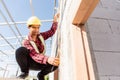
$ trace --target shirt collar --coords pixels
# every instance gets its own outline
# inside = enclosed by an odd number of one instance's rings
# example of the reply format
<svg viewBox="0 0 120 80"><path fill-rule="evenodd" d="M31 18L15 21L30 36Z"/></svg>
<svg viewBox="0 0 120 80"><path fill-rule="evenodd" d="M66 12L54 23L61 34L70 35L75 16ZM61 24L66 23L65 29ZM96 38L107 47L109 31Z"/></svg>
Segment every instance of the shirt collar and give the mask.
<svg viewBox="0 0 120 80"><path fill-rule="evenodd" d="M31 36L29 32L28 37L28 39L32 41L33 41ZM37 37L37 39L39 35L38 33Z"/></svg>

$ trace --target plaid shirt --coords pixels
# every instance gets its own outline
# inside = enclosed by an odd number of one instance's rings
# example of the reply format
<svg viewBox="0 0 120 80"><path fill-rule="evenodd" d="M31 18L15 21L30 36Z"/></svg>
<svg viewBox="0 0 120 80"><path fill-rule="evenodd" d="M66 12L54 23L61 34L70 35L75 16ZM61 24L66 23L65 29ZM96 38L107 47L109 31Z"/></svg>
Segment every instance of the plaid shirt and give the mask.
<svg viewBox="0 0 120 80"><path fill-rule="evenodd" d="M28 39L23 40L23 46L30 50L30 54L29 54L32 59L37 62L42 64L46 64L48 59L48 56L43 55L45 54L40 54L36 52L32 45L30 44L30 40L32 40L31 35L28 35ZM53 36L53 35L55 32L57 28L57 22L54 22L52 25L51 29L45 32L43 32L37 35L39 36L39 35L43 36L44 40L48 39L49 37ZM36 40L37 41L34 41L37 46L37 48L38 48L40 53L42 53L44 49L44 45L42 44L41 40L39 40L38 36Z"/></svg>

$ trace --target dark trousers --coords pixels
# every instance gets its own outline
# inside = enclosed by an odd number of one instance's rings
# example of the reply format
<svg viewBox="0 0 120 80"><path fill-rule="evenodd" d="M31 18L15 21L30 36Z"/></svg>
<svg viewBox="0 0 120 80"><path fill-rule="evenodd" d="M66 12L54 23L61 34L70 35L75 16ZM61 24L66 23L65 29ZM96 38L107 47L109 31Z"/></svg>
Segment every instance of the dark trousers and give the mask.
<svg viewBox="0 0 120 80"><path fill-rule="evenodd" d="M40 70L41 71L37 74L41 75L45 75L57 69L59 67L51 65L47 63L48 64L41 64L34 61L29 55L30 51L24 47L21 47L17 49L16 52L16 60L19 66L20 66L21 72L29 73L30 68L32 70L38 70L36 71Z"/></svg>

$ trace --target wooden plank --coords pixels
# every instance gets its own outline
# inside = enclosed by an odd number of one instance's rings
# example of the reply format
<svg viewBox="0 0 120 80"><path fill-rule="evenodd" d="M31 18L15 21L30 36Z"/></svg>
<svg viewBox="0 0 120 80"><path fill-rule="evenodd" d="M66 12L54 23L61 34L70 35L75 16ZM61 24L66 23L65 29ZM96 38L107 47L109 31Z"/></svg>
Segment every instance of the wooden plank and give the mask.
<svg viewBox="0 0 120 80"><path fill-rule="evenodd" d="M80 4L79 2L79 7L76 9L78 9L73 20L73 24L77 25L78 24L84 24L87 20L95 8L99 1L100 0L82 0Z"/></svg>
<svg viewBox="0 0 120 80"><path fill-rule="evenodd" d="M97 80L99 79L96 79L96 75L95 75L94 71L93 67L94 69L93 65L94 67L92 59L93 58L91 53L90 52L89 43L88 42L87 33L84 25L82 26L80 26L82 31L82 35L84 48L85 52L84 54L85 54L86 61L88 72L89 80Z"/></svg>
<svg viewBox="0 0 120 80"><path fill-rule="evenodd" d="M85 59L84 55L85 56L84 52L85 53L83 45L83 42L81 32L81 28L80 27L76 27L76 25L72 25L71 30L71 37L70 35L71 41L70 39L71 43L71 52L72 50L71 54L73 62L72 60L73 63L71 64L73 65L74 79L72 80L89 80L89 78L87 72L87 67Z"/></svg>

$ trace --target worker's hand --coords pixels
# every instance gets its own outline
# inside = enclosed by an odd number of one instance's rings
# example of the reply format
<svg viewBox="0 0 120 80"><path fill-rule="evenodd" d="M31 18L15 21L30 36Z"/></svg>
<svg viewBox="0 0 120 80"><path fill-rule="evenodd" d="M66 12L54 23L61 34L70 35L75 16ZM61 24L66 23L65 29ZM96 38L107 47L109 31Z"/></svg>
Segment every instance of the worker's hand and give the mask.
<svg viewBox="0 0 120 80"><path fill-rule="evenodd" d="M59 18L60 14L58 13L56 13L54 17L53 22L57 22Z"/></svg>
<svg viewBox="0 0 120 80"><path fill-rule="evenodd" d="M58 66L60 62L59 59L60 58L49 57L47 62L52 65L57 66Z"/></svg>

